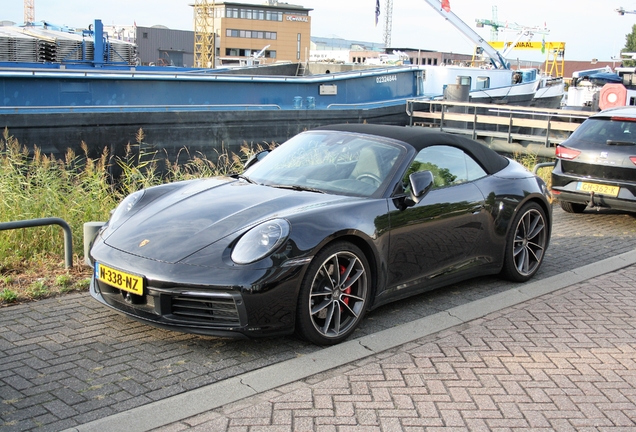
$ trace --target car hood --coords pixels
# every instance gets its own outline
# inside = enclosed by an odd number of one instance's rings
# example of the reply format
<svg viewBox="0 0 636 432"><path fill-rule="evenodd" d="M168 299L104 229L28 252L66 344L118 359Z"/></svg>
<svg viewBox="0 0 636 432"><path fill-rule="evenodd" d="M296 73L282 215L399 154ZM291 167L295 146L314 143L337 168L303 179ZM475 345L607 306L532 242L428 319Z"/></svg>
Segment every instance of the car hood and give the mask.
<svg viewBox="0 0 636 432"><path fill-rule="evenodd" d="M305 208L351 199L343 196L289 190L251 184L241 181L220 181L212 179L188 183L144 205L144 198L138 205L143 206L131 215L126 221L109 232L105 232L105 243L114 248L149 259L173 263L178 262L209 245L225 237L261 221L277 217L284 217L301 211Z"/></svg>

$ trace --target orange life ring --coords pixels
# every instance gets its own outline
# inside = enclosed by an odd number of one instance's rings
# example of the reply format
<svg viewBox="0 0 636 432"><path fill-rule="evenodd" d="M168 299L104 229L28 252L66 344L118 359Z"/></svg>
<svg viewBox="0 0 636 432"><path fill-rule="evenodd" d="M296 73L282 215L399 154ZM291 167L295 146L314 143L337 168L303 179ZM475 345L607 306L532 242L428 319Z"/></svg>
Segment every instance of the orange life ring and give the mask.
<svg viewBox="0 0 636 432"><path fill-rule="evenodd" d="M603 110L609 108L622 106L626 106L627 90L623 84L605 84L600 91L599 100L599 107Z"/></svg>

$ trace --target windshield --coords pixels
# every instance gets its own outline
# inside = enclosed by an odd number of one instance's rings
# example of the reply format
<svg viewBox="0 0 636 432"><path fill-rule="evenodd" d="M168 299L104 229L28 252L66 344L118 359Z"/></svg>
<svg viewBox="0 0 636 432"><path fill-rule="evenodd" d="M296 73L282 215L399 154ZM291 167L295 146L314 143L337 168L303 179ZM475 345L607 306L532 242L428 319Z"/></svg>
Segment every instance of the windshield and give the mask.
<svg viewBox="0 0 636 432"><path fill-rule="evenodd" d="M358 134L328 131L304 132L294 137L273 151L261 161L246 171L245 175L252 181L274 187L288 187L347 195L369 197L385 187L385 183L391 178L397 161L404 152L405 148L381 138Z"/></svg>
<svg viewBox="0 0 636 432"><path fill-rule="evenodd" d="M590 118L581 124L575 131L568 140L568 144L574 147L582 149L591 149L603 147L609 144L624 143L636 143L636 121L625 119Z"/></svg>

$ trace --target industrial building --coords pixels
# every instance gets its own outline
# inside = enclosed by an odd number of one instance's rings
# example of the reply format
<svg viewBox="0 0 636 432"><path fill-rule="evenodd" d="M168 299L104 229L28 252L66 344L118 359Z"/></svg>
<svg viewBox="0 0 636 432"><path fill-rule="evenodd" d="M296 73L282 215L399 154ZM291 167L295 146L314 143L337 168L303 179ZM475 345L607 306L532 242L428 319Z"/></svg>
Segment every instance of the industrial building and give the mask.
<svg viewBox="0 0 636 432"><path fill-rule="evenodd" d="M216 66L246 64L253 61L258 54L258 63L269 63L285 61L294 62L304 62L309 60L311 25L310 9L273 0L269 0L266 4L257 4L217 1L210 5L205 29L214 34L215 46L215 62ZM195 31L173 30L163 26L142 27L124 26L103 26L111 38L126 40L137 44L140 64L183 66L188 67L207 67L195 63Z"/></svg>
<svg viewBox="0 0 636 432"><path fill-rule="evenodd" d="M270 0L266 3L261 5L244 3L217 1L211 6L213 18L208 20L208 26L216 36L216 49L215 56L221 60L221 64L230 59L250 59L258 55L268 63L279 61L304 62L309 60L311 25L310 8Z"/></svg>

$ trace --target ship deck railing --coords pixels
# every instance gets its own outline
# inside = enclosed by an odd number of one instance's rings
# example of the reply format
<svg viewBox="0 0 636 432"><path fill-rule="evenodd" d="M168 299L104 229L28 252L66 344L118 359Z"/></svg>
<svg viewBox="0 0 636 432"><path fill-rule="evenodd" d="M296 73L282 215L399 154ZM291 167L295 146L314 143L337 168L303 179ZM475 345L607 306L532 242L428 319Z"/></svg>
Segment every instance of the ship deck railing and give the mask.
<svg viewBox="0 0 636 432"><path fill-rule="evenodd" d="M435 127L447 132L468 135L473 139L486 138L504 139L509 143L524 141L542 143L547 147L552 147L563 142L586 119L594 113L591 112L506 105L484 104L464 102L424 100L420 99L409 99L407 103L406 110L409 117L411 126L418 126Z"/></svg>

